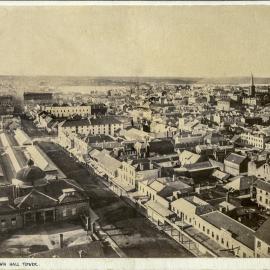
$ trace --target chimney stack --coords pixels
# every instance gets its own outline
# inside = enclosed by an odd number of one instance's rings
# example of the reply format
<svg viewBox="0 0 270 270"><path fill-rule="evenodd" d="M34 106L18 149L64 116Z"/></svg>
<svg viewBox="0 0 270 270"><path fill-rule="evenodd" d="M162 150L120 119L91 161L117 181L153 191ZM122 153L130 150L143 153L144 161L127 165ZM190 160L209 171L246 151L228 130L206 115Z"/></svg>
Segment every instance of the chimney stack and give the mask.
<svg viewBox="0 0 270 270"><path fill-rule="evenodd" d="M60 234L60 248L63 248L64 244L63 246L63 234Z"/></svg>
<svg viewBox="0 0 270 270"><path fill-rule="evenodd" d="M229 203L229 198L230 200L229 195L229 191L227 191L226 196L226 202Z"/></svg>

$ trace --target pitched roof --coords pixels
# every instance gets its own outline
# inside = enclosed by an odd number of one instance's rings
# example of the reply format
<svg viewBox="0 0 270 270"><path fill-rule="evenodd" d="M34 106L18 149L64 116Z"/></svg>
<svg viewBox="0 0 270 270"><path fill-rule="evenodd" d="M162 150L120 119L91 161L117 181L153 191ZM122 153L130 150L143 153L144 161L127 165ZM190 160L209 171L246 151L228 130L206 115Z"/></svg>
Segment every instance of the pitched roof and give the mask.
<svg viewBox="0 0 270 270"><path fill-rule="evenodd" d="M253 179L252 177L244 176L237 176L239 177L234 177L236 178L232 181L226 184L224 187L227 189L233 188L236 191L240 191L244 190L249 189L252 183L253 183Z"/></svg>
<svg viewBox="0 0 270 270"><path fill-rule="evenodd" d="M57 200L43 193L38 191L35 189L34 188L31 192L26 195L25 196L16 198L14 202L17 207L20 208L35 207L35 206L42 207L53 206L57 204Z"/></svg>
<svg viewBox="0 0 270 270"><path fill-rule="evenodd" d="M258 188L264 190L268 192L270 192L270 182L265 181L260 179L259 178L256 182L257 189Z"/></svg>
<svg viewBox="0 0 270 270"><path fill-rule="evenodd" d="M179 154L179 155L180 160L183 159L186 161L188 160L189 163L194 163L198 161L201 157L201 156L190 151L185 150Z"/></svg>
<svg viewBox="0 0 270 270"><path fill-rule="evenodd" d="M82 126L87 126L91 125L88 119L81 119L77 120L71 119L69 119L61 123L62 128L63 127L67 127Z"/></svg>
<svg viewBox="0 0 270 270"><path fill-rule="evenodd" d="M104 117L104 116L102 117L94 118L90 119L91 126L92 125L98 125L115 124L121 124L121 122L119 120L112 116L108 116Z"/></svg>
<svg viewBox="0 0 270 270"><path fill-rule="evenodd" d="M270 218L269 218L259 227L260 228L256 231L255 236L265 242L269 245L270 245L270 229L269 231L270 225Z"/></svg>
<svg viewBox="0 0 270 270"><path fill-rule="evenodd" d="M204 170L216 168L208 161L203 161L205 162L200 162L193 164L189 164L183 166L189 171L195 171Z"/></svg>
<svg viewBox="0 0 270 270"><path fill-rule="evenodd" d="M232 233L232 237L235 239L248 247L253 250L254 248L255 236L254 238L255 231L247 227L241 223L218 211L214 211L200 216L202 218L211 224L220 229L224 229L229 232Z"/></svg>
<svg viewBox="0 0 270 270"><path fill-rule="evenodd" d="M217 178L218 179L223 180L224 178L224 180L228 179L230 175L227 173L221 171L217 169L212 173L212 176Z"/></svg>
<svg viewBox="0 0 270 270"><path fill-rule="evenodd" d="M94 158L98 160L98 162L103 164L105 168L107 168L111 171L115 171L123 164L120 161L116 159L111 156L110 156L106 150L101 150L103 151L95 152ZM91 155L93 156L92 153Z"/></svg>
<svg viewBox="0 0 270 270"><path fill-rule="evenodd" d="M161 154L161 155L174 153L174 146L171 140L154 140L156 141L151 141L149 144L149 151L153 153L156 153Z"/></svg>
<svg viewBox="0 0 270 270"><path fill-rule="evenodd" d="M244 156L234 153L232 153L228 155L225 159L226 161L231 162L236 164L240 164L248 157Z"/></svg>
<svg viewBox="0 0 270 270"><path fill-rule="evenodd" d="M183 209L187 209L187 211L191 211L197 214L197 215L201 215L212 211L215 209L210 204L205 201L201 199L196 196L191 196L189 197L182 198L175 200L176 201L172 202L172 206L176 207L183 210Z"/></svg>

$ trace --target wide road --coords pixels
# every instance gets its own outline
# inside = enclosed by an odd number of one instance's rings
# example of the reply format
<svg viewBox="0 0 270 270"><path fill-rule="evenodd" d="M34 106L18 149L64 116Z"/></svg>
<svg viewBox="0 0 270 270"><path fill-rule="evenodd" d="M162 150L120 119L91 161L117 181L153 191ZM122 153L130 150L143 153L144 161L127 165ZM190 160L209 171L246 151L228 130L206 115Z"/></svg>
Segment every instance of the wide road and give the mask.
<svg viewBox="0 0 270 270"><path fill-rule="evenodd" d="M164 233L159 231L149 220L141 215L132 207L123 201L117 196L98 179L94 172L90 172L72 158L66 150L55 144L46 142L40 142L39 145L58 167L70 178L74 179L85 188L90 198L90 204L93 210L97 213L100 218L99 222L103 230L112 238L125 254L129 257L194 257L191 253L178 244Z"/></svg>

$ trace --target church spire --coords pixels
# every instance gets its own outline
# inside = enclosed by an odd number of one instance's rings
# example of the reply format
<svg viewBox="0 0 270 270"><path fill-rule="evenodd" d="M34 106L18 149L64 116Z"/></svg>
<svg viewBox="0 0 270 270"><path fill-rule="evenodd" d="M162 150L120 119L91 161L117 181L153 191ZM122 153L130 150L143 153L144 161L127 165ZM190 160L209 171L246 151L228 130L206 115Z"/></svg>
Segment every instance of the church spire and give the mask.
<svg viewBox="0 0 270 270"><path fill-rule="evenodd" d="M251 75L251 86L254 86L254 80L252 72Z"/></svg>
<svg viewBox="0 0 270 270"><path fill-rule="evenodd" d="M249 96L254 97L255 97L255 91L254 78L252 72L251 74L251 82Z"/></svg>

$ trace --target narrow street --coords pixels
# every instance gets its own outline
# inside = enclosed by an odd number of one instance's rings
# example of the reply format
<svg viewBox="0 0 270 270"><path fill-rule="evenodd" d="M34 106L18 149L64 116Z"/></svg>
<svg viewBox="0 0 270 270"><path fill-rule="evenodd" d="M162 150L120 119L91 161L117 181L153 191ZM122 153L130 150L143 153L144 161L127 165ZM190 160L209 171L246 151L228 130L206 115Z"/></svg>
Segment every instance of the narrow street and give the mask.
<svg viewBox="0 0 270 270"><path fill-rule="evenodd" d="M74 179L85 188L90 198L90 203L92 208L100 218L99 223L102 228L118 246L128 257L180 257L194 257L191 253L177 243L163 232L158 230L154 224L140 214L132 207L122 200L100 181L94 172L90 172L79 163L77 163L66 151L56 144L45 142L40 142L39 145L59 168L70 178Z"/></svg>

